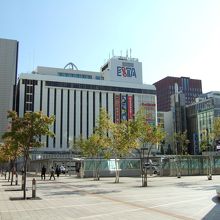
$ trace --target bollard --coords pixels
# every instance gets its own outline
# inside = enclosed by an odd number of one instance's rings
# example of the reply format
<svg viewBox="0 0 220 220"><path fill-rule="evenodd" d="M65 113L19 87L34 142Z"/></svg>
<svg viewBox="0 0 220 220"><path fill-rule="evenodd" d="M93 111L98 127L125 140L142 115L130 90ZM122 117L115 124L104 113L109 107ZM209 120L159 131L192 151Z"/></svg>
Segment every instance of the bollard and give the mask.
<svg viewBox="0 0 220 220"><path fill-rule="evenodd" d="M16 175L15 179L16 177L15 181L15 185L18 185L18 175L16 171Z"/></svg>
<svg viewBox="0 0 220 220"><path fill-rule="evenodd" d="M22 190L24 190L24 175L22 175Z"/></svg>
<svg viewBox="0 0 220 220"><path fill-rule="evenodd" d="M35 178L33 178L32 183L32 198L36 198L36 182Z"/></svg>

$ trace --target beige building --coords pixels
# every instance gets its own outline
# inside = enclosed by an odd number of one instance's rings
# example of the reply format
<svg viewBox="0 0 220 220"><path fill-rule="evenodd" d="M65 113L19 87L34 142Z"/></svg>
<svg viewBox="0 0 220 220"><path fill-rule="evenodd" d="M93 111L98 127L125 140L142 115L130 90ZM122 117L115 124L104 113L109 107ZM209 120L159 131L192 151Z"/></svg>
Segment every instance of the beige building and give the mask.
<svg viewBox="0 0 220 220"><path fill-rule="evenodd" d="M15 88L17 75L17 71L18 49L18 41L14 40L2 39L0 39L0 143L2 140L1 138L3 134L7 129L8 125L7 115L7 111L10 110L15 109L15 97L14 99L15 92Z"/></svg>

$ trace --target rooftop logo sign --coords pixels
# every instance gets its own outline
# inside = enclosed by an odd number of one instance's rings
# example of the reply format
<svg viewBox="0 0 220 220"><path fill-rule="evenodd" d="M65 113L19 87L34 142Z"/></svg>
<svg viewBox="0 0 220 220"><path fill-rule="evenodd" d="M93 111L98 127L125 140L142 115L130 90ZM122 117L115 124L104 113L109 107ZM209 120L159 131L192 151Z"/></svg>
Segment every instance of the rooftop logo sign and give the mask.
<svg viewBox="0 0 220 220"><path fill-rule="evenodd" d="M134 67L127 67L121 66L117 66L117 76L124 77L132 77L136 78L136 72Z"/></svg>

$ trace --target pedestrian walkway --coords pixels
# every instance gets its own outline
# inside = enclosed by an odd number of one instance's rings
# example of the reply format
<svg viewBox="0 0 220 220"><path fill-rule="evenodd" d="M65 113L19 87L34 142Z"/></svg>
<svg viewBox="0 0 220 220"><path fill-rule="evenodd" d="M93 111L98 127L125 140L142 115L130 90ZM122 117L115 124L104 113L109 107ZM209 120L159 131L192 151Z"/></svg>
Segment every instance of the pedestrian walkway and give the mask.
<svg viewBox="0 0 220 220"><path fill-rule="evenodd" d="M2 177L0 177L0 220L6 220L17 219L21 220L26 219L36 220L43 219L54 219L58 220L75 219L103 219L108 220L117 219L134 220L138 219L161 220L173 220L182 219L186 220L193 219L201 219L220 220L220 203L215 190L220 184L220 176L214 176L212 180L207 180L206 176L183 177L179 179L174 177L152 177L148 178L148 187L141 187L141 178L130 178L124 177L120 178L120 183L114 184L114 178L101 178L99 182L92 179L80 179L73 176L61 176L55 180L41 180L40 176L35 176L37 184L36 199L21 200L16 198L22 197L23 193L20 189L22 185L16 186L10 186L10 183ZM32 197L31 183L34 175L27 178L27 196ZM19 176L19 185L21 182L21 176Z"/></svg>

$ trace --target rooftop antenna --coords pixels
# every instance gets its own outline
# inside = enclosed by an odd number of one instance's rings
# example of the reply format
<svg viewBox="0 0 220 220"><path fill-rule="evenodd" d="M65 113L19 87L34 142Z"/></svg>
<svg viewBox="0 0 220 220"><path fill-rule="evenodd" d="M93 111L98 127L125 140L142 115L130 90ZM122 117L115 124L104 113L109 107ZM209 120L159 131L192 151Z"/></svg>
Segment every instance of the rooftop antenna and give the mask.
<svg viewBox="0 0 220 220"><path fill-rule="evenodd" d="M112 57L114 57L114 49L112 49Z"/></svg>
<svg viewBox="0 0 220 220"><path fill-rule="evenodd" d="M32 69L34 70L35 62L35 49L33 49L33 65Z"/></svg>

